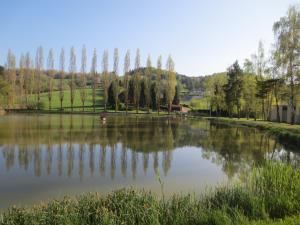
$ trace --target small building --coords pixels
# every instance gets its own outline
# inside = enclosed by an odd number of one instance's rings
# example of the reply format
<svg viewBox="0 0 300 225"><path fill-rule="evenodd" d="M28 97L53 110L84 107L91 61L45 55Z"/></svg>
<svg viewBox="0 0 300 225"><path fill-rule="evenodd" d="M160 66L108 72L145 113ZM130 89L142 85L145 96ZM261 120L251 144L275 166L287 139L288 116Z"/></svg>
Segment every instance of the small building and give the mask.
<svg viewBox="0 0 300 225"><path fill-rule="evenodd" d="M291 123L292 122L291 113L291 106L285 105L279 105L279 109L280 121L281 122ZM276 106L272 106L271 110L271 114L270 119L272 121L277 121L277 108ZM299 124L300 124L300 107L297 107L295 111L295 119L294 123Z"/></svg>

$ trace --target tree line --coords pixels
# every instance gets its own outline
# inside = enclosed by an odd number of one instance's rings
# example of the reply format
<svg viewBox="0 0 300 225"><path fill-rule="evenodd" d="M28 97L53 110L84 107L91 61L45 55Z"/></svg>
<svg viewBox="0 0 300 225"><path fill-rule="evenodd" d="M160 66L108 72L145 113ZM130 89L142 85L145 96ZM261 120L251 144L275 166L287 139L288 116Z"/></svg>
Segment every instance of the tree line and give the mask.
<svg viewBox="0 0 300 225"><path fill-rule="evenodd" d="M64 110L64 102L69 101L73 112L75 99L78 92L82 106L82 111L86 110L86 103L90 93L88 90L91 89L93 111L96 112L98 90L102 90L103 104L103 108L105 112L109 107L113 107L115 111L122 110L128 111L130 109L135 108L138 113L141 107L149 112L156 109L158 113L162 107L171 112L172 108L172 104L179 104L179 90L177 83L175 69L175 64L171 56L167 58L165 70L163 67L162 56L158 57L155 68L152 64L151 55L147 56L147 63L145 67L141 67L141 62L140 50L137 48L134 63L134 68L131 70L131 58L129 49L125 54L123 71L119 73L119 50L115 48L113 54L113 62L112 71L109 71L109 54L107 50L104 50L101 61L102 71L98 73L98 59L97 50L94 48L90 70L87 69L87 51L84 45L81 50L80 69L77 69L77 62L76 51L74 47L70 49L68 70L66 67L65 49L63 47L60 52L58 67L55 67L54 53L53 49L50 49L46 60L46 69L44 63L44 51L40 45L36 51L35 59L33 60L29 53L21 54L19 64L20 65L16 65L16 58L12 50L8 50L5 67L1 67L0 74L0 94L2 107L8 109L22 108L39 110L42 108L41 95L47 93L50 111L52 109L53 91L59 91L60 110ZM64 98L67 89L70 93L69 99Z"/></svg>
<svg viewBox="0 0 300 225"><path fill-rule="evenodd" d="M227 69L227 73L223 73L217 74L208 78L205 84L207 97L211 111L214 111L217 115L226 115L230 117L235 116L239 117L243 116L247 117L260 118L264 120L271 120L272 107L276 107L276 120L281 123L282 119L279 110L281 104L287 104L290 108L291 124L295 122L297 103L299 101L300 63L300 12L294 5L288 9L287 14L274 23L273 28L275 42L272 45L270 54L267 58L262 41L260 42L256 53L252 55L250 59L246 59L242 68L237 61Z"/></svg>

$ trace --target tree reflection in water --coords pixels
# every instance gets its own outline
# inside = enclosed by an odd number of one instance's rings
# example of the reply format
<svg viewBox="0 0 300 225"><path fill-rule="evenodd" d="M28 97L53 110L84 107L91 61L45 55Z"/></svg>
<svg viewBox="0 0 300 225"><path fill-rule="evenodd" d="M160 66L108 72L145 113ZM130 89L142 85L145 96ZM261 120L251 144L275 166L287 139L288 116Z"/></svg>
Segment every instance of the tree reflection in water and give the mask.
<svg viewBox="0 0 300 225"><path fill-rule="evenodd" d="M7 116L0 124L0 160L4 162L7 172L16 166L26 171L33 167L34 175L38 177L44 172L48 175L56 172L60 177L65 173L68 177L77 176L82 180L86 176L94 176L97 168L101 176L107 176L113 180L118 169L123 177L130 176L135 179L139 163L145 175L151 165L156 173L160 164L166 176L172 167L172 151L177 148L188 146L198 147L203 158L221 166L223 170L229 177L233 177L237 174L242 174L250 168L255 163L261 163L267 158L286 161L296 164L300 160L299 155L291 151L273 138L255 129L214 124L204 120L192 120L143 117L108 117L105 125L96 116L64 115L45 115L35 116ZM85 174L85 168L89 168L89 174ZM79 173L74 173L75 168Z"/></svg>

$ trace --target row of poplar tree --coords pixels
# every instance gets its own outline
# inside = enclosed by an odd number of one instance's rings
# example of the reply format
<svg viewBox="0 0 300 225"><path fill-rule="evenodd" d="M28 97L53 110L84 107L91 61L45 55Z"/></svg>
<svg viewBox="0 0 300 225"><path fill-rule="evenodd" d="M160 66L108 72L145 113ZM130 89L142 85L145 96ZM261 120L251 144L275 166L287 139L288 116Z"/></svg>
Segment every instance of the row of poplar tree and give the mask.
<svg viewBox="0 0 300 225"><path fill-rule="evenodd" d="M64 101L69 101L72 112L74 107L75 96L79 88L83 111L85 108L89 93L88 89L92 89L92 105L94 112L96 109L97 90L101 89L103 92L103 105L105 112L111 96L116 111L120 109L118 107L122 101L127 113L129 105L133 105L138 113L141 101L141 95L144 99L144 105L149 113L151 108L159 111L161 107L162 95L169 112L171 111L177 84L173 58L169 56L166 63L166 69L162 70L162 57L158 56L156 69L152 66L151 57L148 55L146 67L142 68L140 61L140 49L136 50L134 69L131 70L130 50L127 51L124 60L124 66L122 76L119 73L119 53L118 48L114 49L113 58L113 69L109 72L109 57L107 49L103 52L101 64L103 70L99 73L97 69L98 58L96 49L94 49L91 64L91 68L89 73L87 67L87 51L84 45L81 52L80 71L77 70L76 52L74 47L70 48L69 68L66 70L65 55L65 51L62 47L59 57L59 67L55 69L54 62L54 52L50 48L47 59L47 69L44 68L44 55L42 47L38 47L36 52L35 63L32 59L29 53L21 55L19 66L16 66L16 57L10 49L7 54L7 60L4 72L4 79L7 85L6 94L6 108L13 108L20 107L41 109L41 93L47 93L50 110L53 99L53 91L58 90L61 110L64 108ZM70 98L65 100L65 91L70 90Z"/></svg>
<svg viewBox="0 0 300 225"><path fill-rule="evenodd" d="M272 112L275 112L277 122L281 122L280 105L285 105L289 106L291 124L295 122L296 118L297 103L299 103L300 93L300 11L293 6L288 9L286 16L280 18L273 26L275 41L270 52L270 56L266 58L266 54L262 42L260 42L257 53L253 54L250 59L245 60L243 68L236 62L228 69L227 73L222 73L214 75L207 79L206 84L206 95L208 99L211 110L216 112L217 115L240 116L252 117L256 118L259 117L265 120L270 120Z"/></svg>

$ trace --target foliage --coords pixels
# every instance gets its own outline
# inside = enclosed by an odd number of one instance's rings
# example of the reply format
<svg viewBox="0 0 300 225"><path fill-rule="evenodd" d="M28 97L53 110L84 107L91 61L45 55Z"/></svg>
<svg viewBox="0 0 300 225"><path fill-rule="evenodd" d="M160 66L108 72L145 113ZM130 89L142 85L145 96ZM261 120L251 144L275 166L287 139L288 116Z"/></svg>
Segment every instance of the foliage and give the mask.
<svg viewBox="0 0 300 225"><path fill-rule="evenodd" d="M241 101L243 85L243 72L239 65L237 61L228 69L227 78L228 78L227 83L224 87L225 95L225 99L227 106L230 117L231 116L234 108L235 107L237 108L238 116L240 116Z"/></svg>

